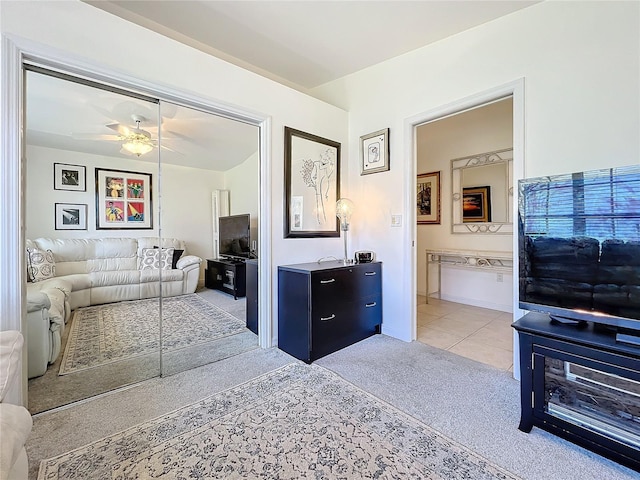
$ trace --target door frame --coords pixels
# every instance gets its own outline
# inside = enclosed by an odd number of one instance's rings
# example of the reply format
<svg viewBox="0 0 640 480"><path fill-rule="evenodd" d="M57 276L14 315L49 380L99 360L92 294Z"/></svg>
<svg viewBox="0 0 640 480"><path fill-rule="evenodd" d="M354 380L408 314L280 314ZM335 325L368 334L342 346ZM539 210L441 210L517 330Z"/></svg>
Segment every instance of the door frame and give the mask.
<svg viewBox="0 0 640 480"><path fill-rule="evenodd" d="M409 284L404 291L406 305L410 305L411 333L411 340L417 340L417 302L416 298L417 284L417 223L415 201L417 166L416 129L419 125L440 119L511 96L513 100L513 189L512 204L514 215L518 210L518 180L525 177L524 147L525 143L525 78L520 78L510 82L469 96L418 114L404 120L405 148L411 159L410 167L405 170L404 184L407 185L405 201L405 208L407 221L406 244L413 247L405 250L405 263L410 274ZM512 239L514 256L512 276L513 280L513 314L515 320L525 313L519 309L518 300L518 229L514 228ZM514 377L519 379L519 356L517 336L514 331Z"/></svg>
<svg viewBox="0 0 640 480"><path fill-rule="evenodd" d="M262 113L248 110L241 107L207 99L179 89L146 81L62 54L47 47L22 40L3 36L1 40L3 81L1 85L0 100L3 106L0 122L0 152L3 160L0 164L0 203L4 212L0 217L0 264L4 266L0 270L0 330L16 330L24 332L26 328L24 247L25 243L25 231L24 170L25 152L21 133L24 128L24 62L34 63L56 70L152 96L259 127L260 178L259 183L259 224L258 235L262 254L259 258L259 328L258 343L261 348L271 347L273 335L271 299L272 295L271 260L271 195L271 116ZM27 397L27 349L23 348L21 390L14 389L7 395L7 402L26 405Z"/></svg>

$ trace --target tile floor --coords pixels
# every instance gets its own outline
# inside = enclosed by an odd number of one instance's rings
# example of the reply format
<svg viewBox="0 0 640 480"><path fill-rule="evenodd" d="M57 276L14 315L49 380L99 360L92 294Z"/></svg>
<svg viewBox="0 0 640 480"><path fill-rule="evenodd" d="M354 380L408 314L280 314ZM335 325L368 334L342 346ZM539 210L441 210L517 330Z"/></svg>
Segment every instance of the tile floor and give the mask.
<svg viewBox="0 0 640 480"><path fill-rule="evenodd" d="M430 298L428 305L424 296L417 296L417 335L418 341L498 368L507 371L513 371L513 343L512 314L504 312Z"/></svg>

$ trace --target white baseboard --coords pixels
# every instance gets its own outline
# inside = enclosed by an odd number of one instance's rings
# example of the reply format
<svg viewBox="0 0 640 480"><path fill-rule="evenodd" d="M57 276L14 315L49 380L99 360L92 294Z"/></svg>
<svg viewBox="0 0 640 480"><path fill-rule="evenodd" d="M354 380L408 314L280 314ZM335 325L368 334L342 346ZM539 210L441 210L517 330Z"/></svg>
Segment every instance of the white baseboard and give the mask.
<svg viewBox="0 0 640 480"><path fill-rule="evenodd" d="M489 309L496 310L508 313L513 313L512 305L508 305L495 303L481 300L473 299L463 297L459 297L443 294L440 299L461 304L476 306Z"/></svg>

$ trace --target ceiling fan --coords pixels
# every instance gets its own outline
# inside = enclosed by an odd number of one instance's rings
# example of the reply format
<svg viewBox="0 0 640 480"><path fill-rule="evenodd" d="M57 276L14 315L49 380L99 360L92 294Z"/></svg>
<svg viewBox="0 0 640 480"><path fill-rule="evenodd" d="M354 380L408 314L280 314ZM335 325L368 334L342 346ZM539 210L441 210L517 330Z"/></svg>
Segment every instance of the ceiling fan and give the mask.
<svg viewBox="0 0 640 480"><path fill-rule="evenodd" d="M134 114L130 116L135 124L135 127L129 127L120 123L110 123L105 126L115 131L117 135L72 134L74 138L99 140L118 141L122 142L122 148L119 152L139 157L158 147L157 139L153 139L150 132L141 128L141 123L144 123L147 119L141 115ZM163 144L160 148L173 152L174 150Z"/></svg>

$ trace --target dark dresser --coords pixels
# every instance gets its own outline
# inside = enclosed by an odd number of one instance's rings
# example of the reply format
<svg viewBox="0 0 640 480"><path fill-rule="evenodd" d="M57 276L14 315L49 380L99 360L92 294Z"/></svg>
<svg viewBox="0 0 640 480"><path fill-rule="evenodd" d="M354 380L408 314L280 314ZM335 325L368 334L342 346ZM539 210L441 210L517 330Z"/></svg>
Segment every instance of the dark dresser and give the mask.
<svg viewBox="0 0 640 480"><path fill-rule="evenodd" d="M382 262L377 262L344 266L342 261L278 266L278 347L293 356L308 363L380 332L382 321Z"/></svg>

